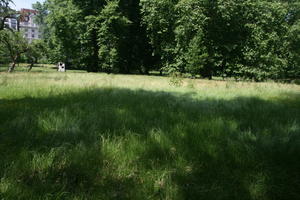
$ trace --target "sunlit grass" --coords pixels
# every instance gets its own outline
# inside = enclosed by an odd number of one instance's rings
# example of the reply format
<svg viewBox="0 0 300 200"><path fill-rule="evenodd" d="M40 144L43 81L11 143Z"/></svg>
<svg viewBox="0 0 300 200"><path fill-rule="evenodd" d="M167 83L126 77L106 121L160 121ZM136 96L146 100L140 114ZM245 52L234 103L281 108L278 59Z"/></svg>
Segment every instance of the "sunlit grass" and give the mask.
<svg viewBox="0 0 300 200"><path fill-rule="evenodd" d="M30 73L16 72L12 74L0 73L0 199L214 199L299 199L300 177L300 86L291 84L234 82L183 79L181 87L170 84L170 78L150 76L93 74L83 73L58 73L51 71Z"/></svg>
<svg viewBox="0 0 300 200"><path fill-rule="evenodd" d="M50 72L56 72L57 70L55 65L51 64L35 64L31 70L29 71L32 73ZM29 66L29 64L25 63L21 63L17 64L15 69L14 72L28 72ZM8 64L0 64L0 73L7 72L8 70ZM81 70L68 70L68 72L77 73L82 73L85 71Z"/></svg>

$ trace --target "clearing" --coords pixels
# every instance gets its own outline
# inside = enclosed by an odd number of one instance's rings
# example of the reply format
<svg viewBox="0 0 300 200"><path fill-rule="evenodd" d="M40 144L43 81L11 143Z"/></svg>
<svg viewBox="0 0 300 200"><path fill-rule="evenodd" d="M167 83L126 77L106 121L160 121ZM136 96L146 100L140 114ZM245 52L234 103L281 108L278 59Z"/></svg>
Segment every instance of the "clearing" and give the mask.
<svg viewBox="0 0 300 200"><path fill-rule="evenodd" d="M195 80L184 79L180 87L170 85L170 79L165 77L130 75L116 75L77 73L59 73L50 71L46 72L34 71L30 73L18 72L12 74L0 73L0 199L162 199L202 199L209 200L228 199L245 200L266 199L295 200L300 198L300 86L291 84Z"/></svg>

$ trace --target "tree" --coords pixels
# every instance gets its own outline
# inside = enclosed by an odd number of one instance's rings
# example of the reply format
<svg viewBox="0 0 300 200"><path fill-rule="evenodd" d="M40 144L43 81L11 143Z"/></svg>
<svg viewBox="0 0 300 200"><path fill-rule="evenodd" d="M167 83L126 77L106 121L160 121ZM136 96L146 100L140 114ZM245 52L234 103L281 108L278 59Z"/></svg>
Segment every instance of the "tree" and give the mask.
<svg viewBox="0 0 300 200"><path fill-rule="evenodd" d="M141 0L140 3L141 7L142 21L143 24L146 28L147 32L147 36L149 39L153 50L152 54L160 59L159 64L160 68L171 69L169 68L174 68L174 63L175 57L174 53L175 42L174 44L175 39L174 30L175 25L176 17L175 7L178 0L155 0L151 1L145 0ZM178 70L176 67L176 65L174 70Z"/></svg>
<svg viewBox="0 0 300 200"><path fill-rule="evenodd" d="M27 51L26 50L25 55L28 60L30 64L28 70L29 72L33 68L34 64L36 64L41 57L46 54L45 52L46 50L44 42L41 40L35 40L31 42L33 43L28 44Z"/></svg>
<svg viewBox="0 0 300 200"><path fill-rule="evenodd" d="M72 4L73 4L80 14L79 15L78 23L82 25L80 29L81 48L82 55L82 61L87 67L87 72L97 72L101 69L99 61L99 50L100 48L98 44L98 27L94 25L95 21L94 20L95 18L101 11L106 4L106 0L88 0L84 1L78 0L71 0Z"/></svg>
<svg viewBox="0 0 300 200"><path fill-rule="evenodd" d="M124 59L123 50L125 47L124 42L126 41L121 39L128 34L125 32L128 31L128 26L131 22L119 12L119 2L115 0L108 2L106 6L102 9L101 13L97 17L97 22L99 22L98 38L99 52L99 59L102 65L103 70L107 72L123 72L128 73L128 69L122 69L128 64Z"/></svg>
<svg viewBox="0 0 300 200"><path fill-rule="evenodd" d="M35 23L39 25L39 32L41 33L42 39L45 39L49 37L50 36L49 31L49 27L47 25L46 20L49 13L47 8L47 4L46 2L42 3L40 2L36 2L36 3L32 5L33 9L37 11L37 12L34 18Z"/></svg>
<svg viewBox="0 0 300 200"><path fill-rule="evenodd" d="M16 11L10 8L10 3L14 3L13 2L12 0L0 0L0 31L3 30L4 30L5 26L5 22L8 18L13 17L14 14L16 14Z"/></svg>
<svg viewBox="0 0 300 200"><path fill-rule="evenodd" d="M49 58L51 62L55 63L61 61L69 65L78 66L82 63L84 63L84 59L86 54L85 50L82 46L83 41L82 36L85 32L82 22L81 12L74 5L71 0L62 1L58 0L46 0L47 8L49 13L44 21L47 23L48 31L49 36L45 40L47 44L49 53Z"/></svg>
<svg viewBox="0 0 300 200"><path fill-rule="evenodd" d="M52 61L63 61L91 72L103 71L121 73L129 73L134 72L147 73L152 69L173 72L187 73L210 79L214 76L230 77L255 80L295 78L299 77L299 37L300 3L296 0L279 0L275 1L263 0L153 0L67 0L63 1L55 0L47 0L43 6L37 4L36 8L45 14L38 16L40 23L45 23L48 30L47 43Z"/></svg>
<svg viewBox="0 0 300 200"><path fill-rule="evenodd" d="M202 74L208 64L208 50L205 44L205 38L204 27L207 22L207 18L204 14L204 9L201 2L192 0L180 0L175 7L175 10L177 14L174 31L175 35L175 41L176 43L174 48L176 56L174 63L175 69L177 69L181 72L186 72L190 73L194 75Z"/></svg>
<svg viewBox="0 0 300 200"><path fill-rule="evenodd" d="M8 72L13 72L17 63L17 60L20 58L21 54L25 53L28 49L28 44L26 40L26 38L25 40L20 32L15 32L8 30L3 30L1 31L0 32L0 42L2 43L6 56L10 59L11 63L10 68L9 66Z"/></svg>
<svg viewBox="0 0 300 200"><path fill-rule="evenodd" d="M151 44L153 48L153 53L161 57L161 64L169 69L177 71L195 74L210 78L214 75L258 80L262 80L270 78L275 79L283 78L295 73L297 56L296 51L292 51L297 43L297 36L296 25L300 15L299 1L287 1L247 0L243 1L237 0L229 0L225 1L217 0L157 0L153 1L143 0L141 2L143 18L143 22L147 27L147 35L151 40Z"/></svg>

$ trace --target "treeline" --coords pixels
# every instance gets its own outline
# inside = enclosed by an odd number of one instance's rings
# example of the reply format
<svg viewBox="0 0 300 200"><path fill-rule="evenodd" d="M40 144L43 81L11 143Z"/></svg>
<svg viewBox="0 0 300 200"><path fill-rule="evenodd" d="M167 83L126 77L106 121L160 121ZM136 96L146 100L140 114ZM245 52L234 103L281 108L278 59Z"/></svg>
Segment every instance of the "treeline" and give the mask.
<svg viewBox="0 0 300 200"><path fill-rule="evenodd" d="M130 73L134 72L147 73L152 70L186 73L208 78L213 76L230 77L259 80L272 79L291 79L300 77L300 0L84 0L47 0L44 4L36 4L35 8L40 11L37 20L42 26L45 40L48 47L48 57L52 62L63 61L74 67L87 69L87 71L94 72L102 71L110 73Z"/></svg>

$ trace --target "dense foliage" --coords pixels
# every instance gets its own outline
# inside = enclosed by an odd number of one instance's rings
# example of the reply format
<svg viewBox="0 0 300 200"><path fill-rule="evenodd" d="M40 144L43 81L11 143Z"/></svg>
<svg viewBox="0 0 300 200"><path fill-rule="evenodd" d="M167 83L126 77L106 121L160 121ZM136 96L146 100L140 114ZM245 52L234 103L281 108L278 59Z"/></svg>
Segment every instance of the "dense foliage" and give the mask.
<svg viewBox="0 0 300 200"><path fill-rule="evenodd" d="M238 0L228 0L224 1L210 0L156 0L152 1L146 0L142 0L141 3L144 23L147 27L148 35L154 48L161 59L161 62L174 69L194 74L198 74L209 78L213 75L248 78L252 78L256 80L260 80L268 78L284 78L299 77L300 66L299 59L299 18L300 3L296 1Z"/></svg>
<svg viewBox="0 0 300 200"><path fill-rule="evenodd" d="M300 3L296 0L225 0L87 0L47 0L42 4L38 3L33 6L40 12L36 20L42 27L44 38L48 48L48 59L52 62L65 61L69 67L84 69L91 72L103 71L110 73L131 73L136 72L147 73L151 70L158 70L170 73L174 72L185 73L209 78L213 76L230 77L255 80L276 79L291 79L300 77Z"/></svg>
<svg viewBox="0 0 300 200"><path fill-rule="evenodd" d="M226 77L249 78L254 80L295 78L300 76L299 44L300 22L299 14L300 4L296 1L286 1L248 0L244 1L234 0L225 1L209 0L150 0L133 1L117 0L105 1L101 0L91 1L65 0L67 1L49 0L45 3L50 12L46 20L50 30L48 41L53 52L54 60L63 60L78 67L86 67L88 71L100 71L128 73L138 71L146 73L152 69L165 70L169 72L176 71L210 78L214 75Z"/></svg>

